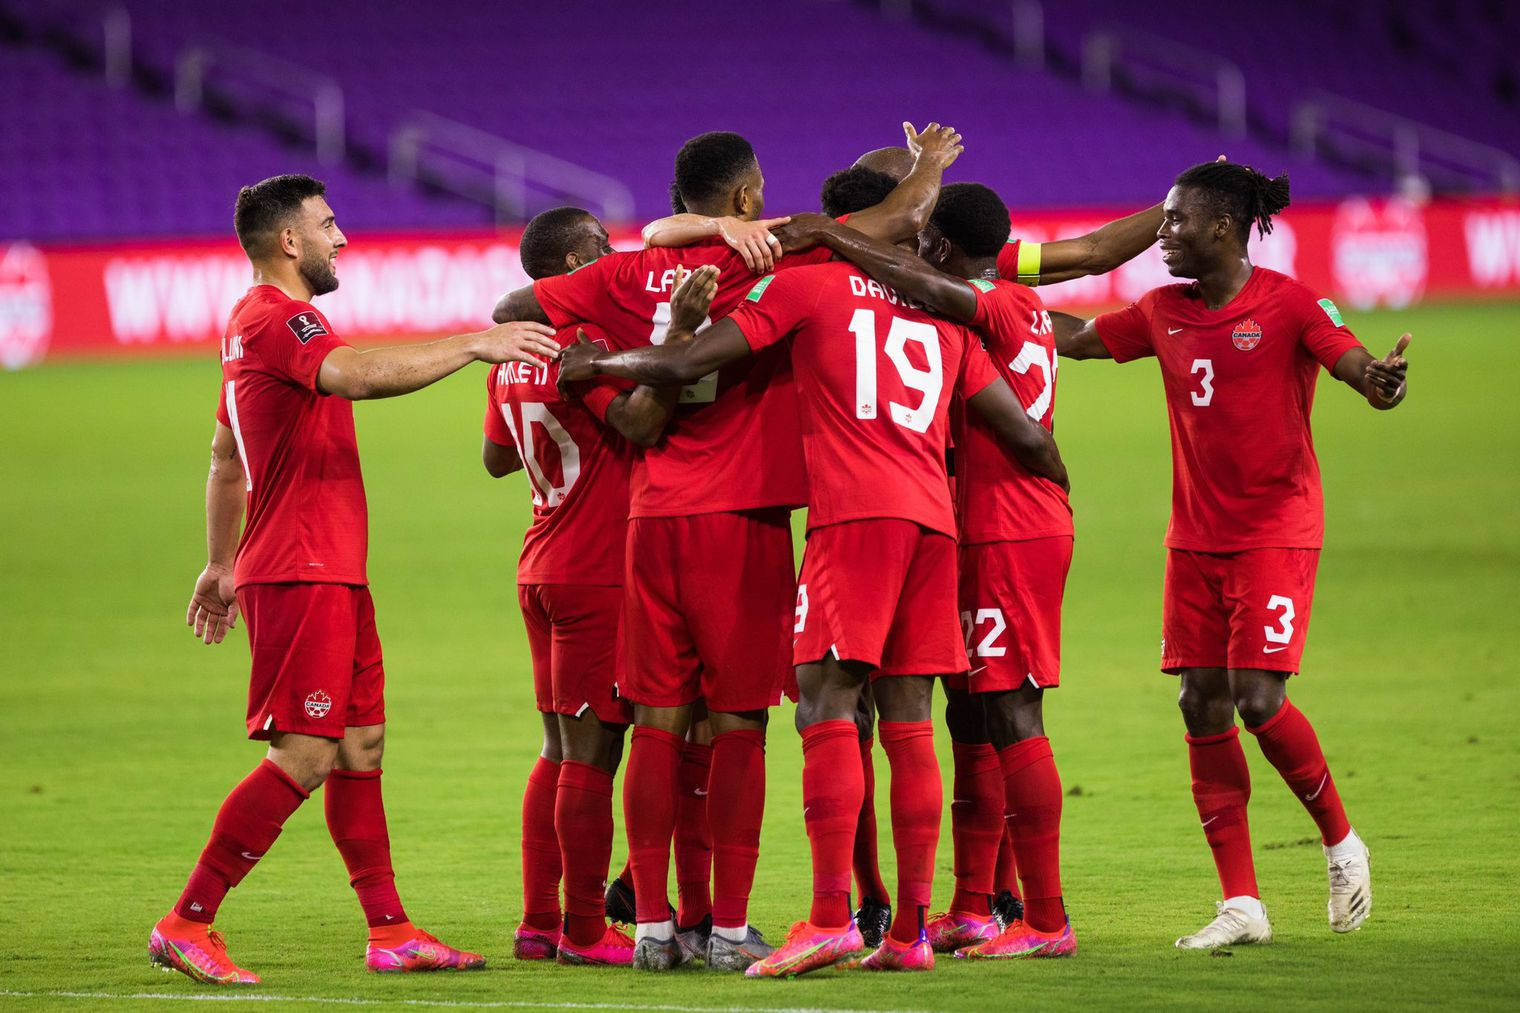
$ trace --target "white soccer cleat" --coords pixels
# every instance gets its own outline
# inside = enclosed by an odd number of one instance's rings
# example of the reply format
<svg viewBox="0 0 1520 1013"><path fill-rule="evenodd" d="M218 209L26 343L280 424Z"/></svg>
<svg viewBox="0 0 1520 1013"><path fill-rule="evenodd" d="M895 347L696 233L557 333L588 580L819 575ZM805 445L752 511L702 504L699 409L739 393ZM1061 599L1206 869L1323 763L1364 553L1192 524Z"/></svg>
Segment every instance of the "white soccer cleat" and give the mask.
<svg viewBox="0 0 1520 1013"><path fill-rule="evenodd" d="M1336 933L1346 933L1358 930L1370 914L1372 899L1370 872L1370 854L1366 846L1353 831L1346 840L1335 846L1324 848L1328 867L1329 892L1328 913L1330 926Z"/></svg>
<svg viewBox="0 0 1520 1013"><path fill-rule="evenodd" d="M1197 932L1177 939L1174 946L1181 949L1215 949L1233 945L1267 943L1271 941L1271 927L1263 904L1260 917L1221 902L1217 906L1216 918Z"/></svg>

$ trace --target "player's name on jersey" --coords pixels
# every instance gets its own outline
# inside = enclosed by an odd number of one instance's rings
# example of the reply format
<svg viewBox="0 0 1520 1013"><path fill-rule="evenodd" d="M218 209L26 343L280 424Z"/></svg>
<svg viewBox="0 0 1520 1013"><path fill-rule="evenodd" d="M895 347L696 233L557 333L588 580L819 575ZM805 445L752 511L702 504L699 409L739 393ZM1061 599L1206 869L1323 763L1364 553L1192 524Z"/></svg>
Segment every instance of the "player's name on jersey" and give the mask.
<svg viewBox="0 0 1520 1013"><path fill-rule="evenodd" d="M882 299L893 305L908 305L908 301L899 296L893 289L873 279L851 274L849 280L852 295L859 297L869 296Z"/></svg>
<svg viewBox="0 0 1520 1013"><path fill-rule="evenodd" d="M229 337L224 337L221 343L221 361L225 363L241 359L244 355L243 340L241 335L233 335Z"/></svg>
<svg viewBox="0 0 1520 1013"><path fill-rule="evenodd" d="M530 364L518 362L501 363L499 376L500 382L511 383L537 384L541 385L547 383L548 366L535 366Z"/></svg>

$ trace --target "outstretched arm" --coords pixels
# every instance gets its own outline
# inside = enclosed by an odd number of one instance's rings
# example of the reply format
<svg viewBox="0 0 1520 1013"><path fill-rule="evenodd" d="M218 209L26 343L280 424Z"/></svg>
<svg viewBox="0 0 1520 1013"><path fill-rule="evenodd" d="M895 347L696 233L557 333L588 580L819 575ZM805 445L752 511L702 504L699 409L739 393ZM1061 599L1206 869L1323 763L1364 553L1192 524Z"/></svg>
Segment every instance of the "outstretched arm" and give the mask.
<svg viewBox="0 0 1520 1013"><path fill-rule="evenodd" d="M1411 341L1411 334L1405 333L1391 352L1381 359L1375 359L1362 347L1353 348L1342 355L1333 369L1333 375L1365 397L1371 407L1377 410L1389 410L1401 403L1407 393L1407 361L1403 354Z"/></svg>
<svg viewBox="0 0 1520 1013"><path fill-rule="evenodd" d="M566 348L561 359L561 382L566 383L589 379L597 375L615 376L654 386L679 385L692 382L730 363L749 356L751 349L742 332L730 319L725 318L692 336L670 329L665 344L614 352L604 350L593 344L581 333L579 343Z"/></svg>
<svg viewBox="0 0 1520 1013"><path fill-rule="evenodd" d="M334 349L324 358L316 381L322 392L356 400L391 397L416 391L476 361L496 363L514 361L543 366L560 352L552 329L540 323L511 323L497 325L481 332L451 337L428 343L361 351L346 345Z"/></svg>
<svg viewBox="0 0 1520 1013"><path fill-rule="evenodd" d="M1056 348L1060 356L1073 359L1113 358L1111 353L1098 335L1093 319L1086 320L1053 310L1050 314L1052 322Z"/></svg>
<svg viewBox="0 0 1520 1013"><path fill-rule="evenodd" d="M1005 381L999 378L968 399L967 403L989 424L1005 447L1020 464L1033 473L1051 480L1068 492L1070 487L1067 472L1051 433L1029 416L1015 394Z"/></svg>
<svg viewBox="0 0 1520 1013"><path fill-rule="evenodd" d="M964 149L960 134L948 126L930 123L921 134L916 132L910 123L903 123L910 150L917 152L914 167L881 203L850 216L849 227L869 237L892 243L903 241L917 234L927 223L937 202L944 171L957 159Z"/></svg>
<svg viewBox="0 0 1520 1013"><path fill-rule="evenodd" d="M720 237L741 256L750 270L758 274L767 273L774 269L775 260L781 253L781 242L770 230L790 223L790 216L749 221L730 216L711 217L688 212L669 216L650 223L643 228L642 237L646 247L680 247L714 237Z"/></svg>
<svg viewBox="0 0 1520 1013"><path fill-rule="evenodd" d="M873 277L910 299L956 321L969 324L976 312L976 292L968 283L938 270L916 255L898 246L864 235L854 229L855 221L853 217L848 227L826 218L815 227L818 239L840 256L860 267Z"/></svg>
<svg viewBox="0 0 1520 1013"><path fill-rule="evenodd" d="M1038 283L1044 285L1109 272L1138 255L1155 242L1162 217L1162 205L1158 204L1142 211L1109 223L1086 235L1058 240L1041 244Z"/></svg>

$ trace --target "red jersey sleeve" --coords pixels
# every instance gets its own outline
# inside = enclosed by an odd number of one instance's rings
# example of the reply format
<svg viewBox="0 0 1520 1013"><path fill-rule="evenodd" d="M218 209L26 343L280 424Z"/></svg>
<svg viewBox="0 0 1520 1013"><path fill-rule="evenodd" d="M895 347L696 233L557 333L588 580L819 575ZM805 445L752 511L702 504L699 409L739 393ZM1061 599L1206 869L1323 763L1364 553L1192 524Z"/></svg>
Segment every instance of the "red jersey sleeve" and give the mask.
<svg viewBox="0 0 1520 1013"><path fill-rule="evenodd" d="M227 409L226 396L226 384L222 383L219 387L219 396L216 414L217 421L222 425L231 427L230 417Z"/></svg>
<svg viewBox="0 0 1520 1013"><path fill-rule="evenodd" d="M1148 293L1142 299L1118 311L1100 315L1093 321L1099 337L1115 361L1121 363L1155 354L1150 331L1150 320L1154 299L1152 293Z"/></svg>
<svg viewBox="0 0 1520 1013"><path fill-rule="evenodd" d="M997 370L977 336L967 331L964 335L966 343L966 352L962 359L957 382L957 388L961 397L968 400L1000 378Z"/></svg>
<svg viewBox="0 0 1520 1013"><path fill-rule="evenodd" d="M758 280L740 305L729 317L740 329L753 352L780 342L790 335L818 301L820 290L816 285L808 284L808 275L772 274Z"/></svg>
<svg viewBox="0 0 1520 1013"><path fill-rule="evenodd" d="M491 442L500 446L514 446L515 442L501 411L497 391L500 367L494 364L488 371L486 380L487 404L483 427L485 437Z"/></svg>
<svg viewBox="0 0 1520 1013"><path fill-rule="evenodd" d="M326 318L309 303L295 301L281 308L280 315L270 320L266 326L269 343L265 354L267 364L275 371L296 384L318 394L323 394L316 382L322 363L333 350L348 344L336 336Z"/></svg>
<svg viewBox="0 0 1520 1013"><path fill-rule="evenodd" d="M1028 242L1012 237L1000 251L997 258L998 275L1004 279L1031 286L1038 284L1041 265L1041 244Z"/></svg>
<svg viewBox="0 0 1520 1013"><path fill-rule="evenodd" d="M574 322L595 319L607 295L612 256L604 256L595 261L567 274L540 279L533 284L535 297L554 327L560 329Z"/></svg>
<svg viewBox="0 0 1520 1013"><path fill-rule="evenodd" d="M601 380L576 385L574 391L588 410L603 424L607 425L607 413L612 402L620 395L634 389L636 384L616 378L606 378Z"/></svg>
<svg viewBox="0 0 1520 1013"><path fill-rule="evenodd" d="M1328 370L1332 370L1340 359L1347 351L1361 346L1361 342L1345 324L1335 303L1326 297L1316 300L1312 291L1301 287L1299 300L1301 325L1300 340L1305 349Z"/></svg>

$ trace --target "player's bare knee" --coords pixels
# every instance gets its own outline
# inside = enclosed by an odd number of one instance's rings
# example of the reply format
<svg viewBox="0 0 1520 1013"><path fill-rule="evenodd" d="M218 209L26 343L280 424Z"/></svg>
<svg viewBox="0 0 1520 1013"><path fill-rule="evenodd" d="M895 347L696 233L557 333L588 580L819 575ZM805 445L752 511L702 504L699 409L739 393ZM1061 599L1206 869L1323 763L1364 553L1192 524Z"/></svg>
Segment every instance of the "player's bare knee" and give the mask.
<svg viewBox="0 0 1520 1013"><path fill-rule="evenodd" d="M880 679L872 685L880 720L898 722L919 722L931 720L934 678L927 676L895 676L890 678Z"/></svg>
<svg viewBox="0 0 1520 1013"><path fill-rule="evenodd" d="M1001 749L1021 741L1044 736L1043 720L1042 689L1025 686L1017 690L986 695L985 708L989 739L996 748Z"/></svg>
<svg viewBox="0 0 1520 1013"><path fill-rule="evenodd" d="M981 743L989 741L987 719L981 695L946 688L945 722L953 741L963 743Z"/></svg>
<svg viewBox="0 0 1520 1013"><path fill-rule="evenodd" d="M1258 728L1277 714L1286 699L1286 673L1252 670L1232 670L1229 674L1230 689L1235 709L1248 728Z"/></svg>
<svg viewBox="0 0 1520 1013"><path fill-rule="evenodd" d="M338 747L336 766L346 770L363 771L380 769L384 751L385 729L383 725L348 727Z"/></svg>

